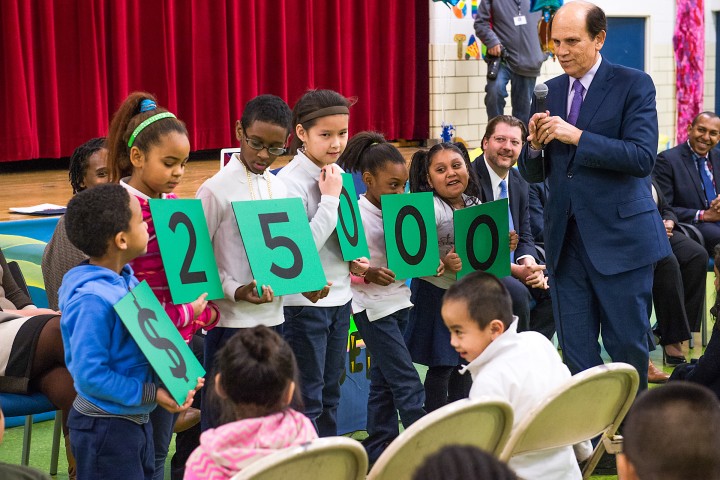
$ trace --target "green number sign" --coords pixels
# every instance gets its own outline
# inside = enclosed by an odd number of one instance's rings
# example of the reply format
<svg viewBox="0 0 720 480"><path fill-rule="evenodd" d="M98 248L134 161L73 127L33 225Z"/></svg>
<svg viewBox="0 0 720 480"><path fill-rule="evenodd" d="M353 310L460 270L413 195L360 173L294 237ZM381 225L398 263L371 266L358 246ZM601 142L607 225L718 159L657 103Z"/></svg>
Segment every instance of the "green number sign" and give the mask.
<svg viewBox="0 0 720 480"><path fill-rule="evenodd" d="M422 193L382 195L381 199L383 222L388 263L388 268L396 274L396 278L410 278L435 275L440 261L439 257L438 240L435 218L433 196L431 192Z"/></svg>
<svg viewBox="0 0 720 480"><path fill-rule="evenodd" d="M472 271L481 270L491 273L500 278L510 275L510 266L508 200L503 199L454 211L455 250L462 260L462 268L457 275L458 280Z"/></svg>
<svg viewBox="0 0 720 480"><path fill-rule="evenodd" d="M208 300L223 298L224 296L212 245L201 202L199 199L150 199L150 206L164 268L166 273L173 303L179 304L192 302L203 293L208 293Z"/></svg>
<svg viewBox="0 0 720 480"><path fill-rule="evenodd" d="M318 290L325 286L326 280L317 249L314 242L302 200L298 198L231 202L233 207L253 275L258 282L259 292L262 285L270 285L276 296Z"/></svg>
<svg viewBox="0 0 720 480"><path fill-rule="evenodd" d="M360 257L370 257L369 249L361 219L356 192L352 175L348 173L342 174L343 180L343 186L340 198L340 203L338 209L337 233L344 260L350 261Z"/></svg>
<svg viewBox="0 0 720 480"><path fill-rule="evenodd" d="M164 385L178 404L183 404L189 391L195 388L198 377L205 376L205 371L172 322L145 280L138 285L113 307Z"/></svg>

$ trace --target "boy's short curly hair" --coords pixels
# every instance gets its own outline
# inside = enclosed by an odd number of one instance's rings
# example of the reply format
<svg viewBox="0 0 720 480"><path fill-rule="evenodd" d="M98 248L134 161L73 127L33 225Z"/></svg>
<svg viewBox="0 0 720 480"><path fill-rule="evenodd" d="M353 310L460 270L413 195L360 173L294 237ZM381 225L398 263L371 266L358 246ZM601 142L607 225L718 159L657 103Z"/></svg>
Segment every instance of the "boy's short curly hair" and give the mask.
<svg viewBox="0 0 720 480"><path fill-rule="evenodd" d="M101 257L107 252L109 243L118 232L128 231L132 214L130 207L130 197L127 191L119 184L105 184L77 193L68 204L65 216L65 228L69 239L74 246L90 257Z"/></svg>

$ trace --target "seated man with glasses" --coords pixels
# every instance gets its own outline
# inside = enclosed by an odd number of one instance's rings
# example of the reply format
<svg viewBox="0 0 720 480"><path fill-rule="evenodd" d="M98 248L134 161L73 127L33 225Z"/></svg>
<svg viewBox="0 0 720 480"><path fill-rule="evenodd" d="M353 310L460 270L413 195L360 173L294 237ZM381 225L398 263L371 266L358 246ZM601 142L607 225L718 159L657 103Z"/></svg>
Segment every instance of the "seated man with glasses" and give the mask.
<svg viewBox="0 0 720 480"><path fill-rule="evenodd" d="M510 230L515 230L520 239L511 264L511 276L501 280L509 291L513 302L513 314L518 317L518 331L536 330L552 339L555 329L547 282L544 272L544 265L539 265L530 223L528 200L528 184L513 167L516 163L527 135L526 127L522 121L512 116L499 115L489 121L482 142L483 154L474 161L472 166L479 178L481 187L481 201L485 203L504 198L509 198L509 210ZM534 298L536 306L531 315L530 306Z"/></svg>

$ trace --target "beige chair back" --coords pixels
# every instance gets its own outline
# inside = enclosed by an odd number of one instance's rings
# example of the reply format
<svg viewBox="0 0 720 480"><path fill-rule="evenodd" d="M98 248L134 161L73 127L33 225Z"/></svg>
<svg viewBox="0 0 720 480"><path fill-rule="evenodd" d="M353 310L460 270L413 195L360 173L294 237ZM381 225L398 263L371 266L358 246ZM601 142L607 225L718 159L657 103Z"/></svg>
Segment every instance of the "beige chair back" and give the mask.
<svg viewBox="0 0 720 480"><path fill-rule="evenodd" d="M514 429L499 458L507 462L512 457L516 455L577 444L594 438L602 434L612 439L635 398L639 382L639 375L633 366L623 363L611 363L589 369L576 375L541 403ZM601 440L586 464L583 473L583 478L587 478L595 467L605 449Z"/></svg>
<svg viewBox="0 0 720 480"><path fill-rule="evenodd" d="M368 480L410 480L414 472L428 456L448 445L455 444L475 446L497 456L501 451L509 435L513 422L513 414L510 405L505 401L495 398L487 397L473 400L467 399L457 401L430 413L416 422L400 434L388 447L378 459L368 476Z"/></svg>
<svg viewBox="0 0 720 480"><path fill-rule="evenodd" d="M313 480L331 479L336 480L364 480L368 465L367 453L359 442L345 437L327 437L314 440L301 446L287 448L270 455L251 464L232 478L232 480Z"/></svg>

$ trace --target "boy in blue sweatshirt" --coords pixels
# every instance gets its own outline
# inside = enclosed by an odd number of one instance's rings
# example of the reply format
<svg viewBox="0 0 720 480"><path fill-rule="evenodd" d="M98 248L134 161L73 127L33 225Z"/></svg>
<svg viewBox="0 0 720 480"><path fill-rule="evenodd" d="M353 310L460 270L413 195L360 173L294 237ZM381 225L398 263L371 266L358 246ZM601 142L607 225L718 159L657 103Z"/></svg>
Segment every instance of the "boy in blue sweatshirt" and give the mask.
<svg viewBox="0 0 720 480"><path fill-rule="evenodd" d="M147 225L143 220L138 200L118 184L107 184L78 193L69 203L65 217L66 231L71 242L90 258L71 270L64 277L59 293L62 314L61 325L66 363L73 378L77 394L68 419L71 447L77 461L77 475L79 479L151 479L154 468L154 452L149 414L157 405L171 412L184 411L191 405L195 390L190 391L183 405L178 405L164 388L157 387L151 366L112 307L139 283L127 263L146 251L148 239ZM204 384L200 377L196 390Z"/></svg>

